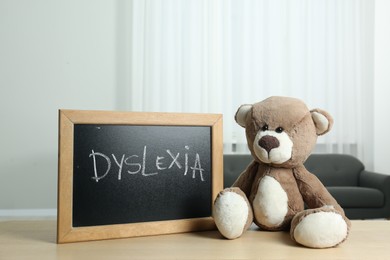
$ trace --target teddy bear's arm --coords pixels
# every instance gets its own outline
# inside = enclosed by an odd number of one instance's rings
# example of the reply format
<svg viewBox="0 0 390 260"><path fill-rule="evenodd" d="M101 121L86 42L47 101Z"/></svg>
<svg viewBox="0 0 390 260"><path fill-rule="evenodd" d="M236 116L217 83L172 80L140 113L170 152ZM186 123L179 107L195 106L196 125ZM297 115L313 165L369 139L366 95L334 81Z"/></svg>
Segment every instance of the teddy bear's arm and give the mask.
<svg viewBox="0 0 390 260"><path fill-rule="evenodd" d="M244 170L233 184L232 187L237 187L241 189L246 195L249 198L253 183L257 173L258 168L258 164L256 161L252 161L245 170Z"/></svg>
<svg viewBox="0 0 390 260"><path fill-rule="evenodd" d="M341 207L316 176L308 171L304 167L294 168L294 174L297 181L298 187L303 198L305 202L309 208L319 208L325 206L332 206L338 211L344 215L344 211Z"/></svg>

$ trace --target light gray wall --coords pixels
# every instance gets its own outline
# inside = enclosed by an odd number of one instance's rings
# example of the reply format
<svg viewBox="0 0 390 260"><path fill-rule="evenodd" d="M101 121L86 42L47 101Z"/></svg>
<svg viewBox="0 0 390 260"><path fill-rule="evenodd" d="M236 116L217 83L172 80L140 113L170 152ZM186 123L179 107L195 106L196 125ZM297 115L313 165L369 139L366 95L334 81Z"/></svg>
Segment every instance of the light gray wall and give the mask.
<svg viewBox="0 0 390 260"><path fill-rule="evenodd" d="M55 209L57 197L58 109L62 108L75 109L90 109L111 110L116 108L116 1L82 0L53 1L49 0L1 0L0 5L0 117L1 130L0 139L0 211L16 209Z"/></svg>
<svg viewBox="0 0 390 260"><path fill-rule="evenodd" d="M374 124L373 128L374 140L374 170L383 173L390 175L390 163L389 165L390 155L389 153L390 143L389 133L390 129L390 119L389 115L390 109L390 41L390 18L389 14L390 10L390 1L386 0L375 0L375 66L374 110Z"/></svg>

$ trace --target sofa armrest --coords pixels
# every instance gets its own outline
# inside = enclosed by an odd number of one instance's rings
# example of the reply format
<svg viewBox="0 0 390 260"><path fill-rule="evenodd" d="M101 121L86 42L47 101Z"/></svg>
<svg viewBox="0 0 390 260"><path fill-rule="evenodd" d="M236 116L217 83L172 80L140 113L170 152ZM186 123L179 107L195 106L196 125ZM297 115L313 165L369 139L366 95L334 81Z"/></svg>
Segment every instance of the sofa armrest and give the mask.
<svg viewBox="0 0 390 260"><path fill-rule="evenodd" d="M390 209L390 175L387 175L363 170L360 175L359 184L359 186L363 187L374 188L378 189L382 191L385 197L385 207L389 208ZM390 210L389 211L389 217L390 215Z"/></svg>
<svg viewBox="0 0 390 260"><path fill-rule="evenodd" d="M381 189L384 193L387 189L390 193L390 175L387 175L363 170L360 175L359 184L359 186L374 188Z"/></svg>

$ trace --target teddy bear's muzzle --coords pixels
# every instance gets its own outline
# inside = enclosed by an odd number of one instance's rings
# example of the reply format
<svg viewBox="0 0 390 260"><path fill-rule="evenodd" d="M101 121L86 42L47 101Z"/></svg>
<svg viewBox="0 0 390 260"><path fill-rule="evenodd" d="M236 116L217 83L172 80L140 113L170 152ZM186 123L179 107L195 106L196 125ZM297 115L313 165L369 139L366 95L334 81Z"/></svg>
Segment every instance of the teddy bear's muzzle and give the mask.
<svg viewBox="0 0 390 260"><path fill-rule="evenodd" d="M280 142L279 141L276 137L268 135L265 136L264 136L258 141L258 145L267 151L268 154L272 149L277 148L280 146Z"/></svg>

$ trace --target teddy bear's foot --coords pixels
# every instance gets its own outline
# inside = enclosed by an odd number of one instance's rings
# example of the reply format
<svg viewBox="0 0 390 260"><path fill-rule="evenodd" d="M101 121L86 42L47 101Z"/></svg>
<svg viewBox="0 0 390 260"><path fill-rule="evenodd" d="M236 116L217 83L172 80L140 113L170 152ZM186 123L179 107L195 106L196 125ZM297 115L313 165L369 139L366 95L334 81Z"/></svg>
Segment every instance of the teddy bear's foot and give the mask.
<svg viewBox="0 0 390 260"><path fill-rule="evenodd" d="M296 215L292 221L290 234L293 240L302 245L313 248L327 248L336 246L341 243L347 238L349 231L349 223L344 218L344 217L334 210L333 207L328 207L326 206L321 208L306 210Z"/></svg>
<svg viewBox="0 0 390 260"><path fill-rule="evenodd" d="M221 234L225 237L229 239L234 239L240 237L247 228L249 227L253 220L253 213L245 194L238 188L228 188L220 192L214 203L213 213L213 217L217 227Z"/></svg>

